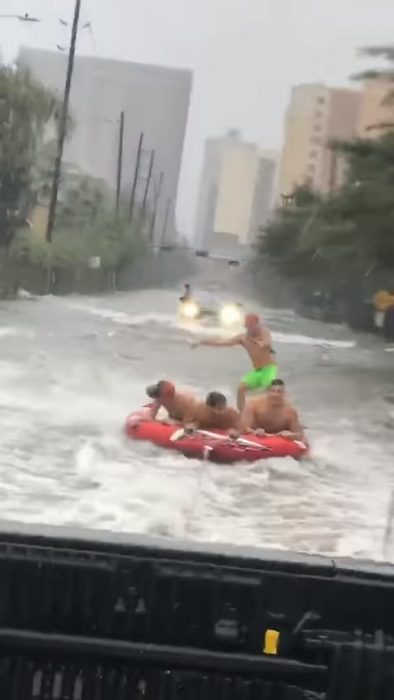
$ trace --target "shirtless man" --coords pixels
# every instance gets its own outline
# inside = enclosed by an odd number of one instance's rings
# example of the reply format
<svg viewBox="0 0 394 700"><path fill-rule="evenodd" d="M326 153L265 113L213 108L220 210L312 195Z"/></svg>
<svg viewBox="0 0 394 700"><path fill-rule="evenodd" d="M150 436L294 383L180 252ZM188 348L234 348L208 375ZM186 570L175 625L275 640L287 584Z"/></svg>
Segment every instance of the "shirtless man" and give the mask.
<svg viewBox="0 0 394 700"><path fill-rule="evenodd" d="M286 395L285 385L282 379L276 379L272 382L270 387L264 395L248 401L243 412L242 420L247 430L255 431L257 435L273 434L295 440L299 440L305 442L305 438L303 430L300 424L297 412L288 399Z"/></svg>
<svg viewBox="0 0 394 700"><path fill-rule="evenodd" d="M195 402L190 411L186 416L184 423L187 430L213 430L217 429L224 430L232 430L238 433L242 432L242 423L240 413L235 409L228 406L226 398L223 394L214 391L208 394L205 402Z"/></svg>
<svg viewBox="0 0 394 700"><path fill-rule="evenodd" d="M194 405L198 401L191 395L186 393L178 392L174 384L167 381L161 380L156 384L147 387L146 392L149 397L155 401L150 408L150 413L149 418L154 421L161 407L164 407L167 411L169 419L175 421L183 422L186 415L192 411Z"/></svg>
<svg viewBox="0 0 394 700"><path fill-rule="evenodd" d="M257 389L265 389L269 387L277 375L277 365L272 347L271 333L267 327L263 326L259 318L256 314L247 314L245 317L245 325L246 333L235 336L229 339L213 339L201 340L193 344L193 348L201 345L215 347L223 347L240 346L244 348L249 356L254 369L243 376L238 387L237 396L237 405L239 410L242 411L245 403L246 393Z"/></svg>

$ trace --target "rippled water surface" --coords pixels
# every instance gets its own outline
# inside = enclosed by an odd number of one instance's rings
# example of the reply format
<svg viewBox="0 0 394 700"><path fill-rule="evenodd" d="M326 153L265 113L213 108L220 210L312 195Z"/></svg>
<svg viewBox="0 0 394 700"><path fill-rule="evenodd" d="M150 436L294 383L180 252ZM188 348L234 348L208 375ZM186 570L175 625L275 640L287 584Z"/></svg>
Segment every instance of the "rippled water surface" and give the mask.
<svg viewBox="0 0 394 700"><path fill-rule="evenodd" d="M125 415L144 401L144 385L163 376L201 393L217 388L234 397L236 384L249 365L241 349L188 349L191 330L180 327L175 316L177 292L149 291L99 298L49 298L0 304L0 491L2 518L33 523L72 525L213 541L382 558L388 500L393 484L394 407L390 400L394 393L393 357L378 339L353 335L346 329L299 319L289 311L262 310L273 331L282 374L308 428L317 463L301 466L290 460L270 460L251 466L240 465L228 467L188 461L181 456L127 441L121 432Z"/></svg>

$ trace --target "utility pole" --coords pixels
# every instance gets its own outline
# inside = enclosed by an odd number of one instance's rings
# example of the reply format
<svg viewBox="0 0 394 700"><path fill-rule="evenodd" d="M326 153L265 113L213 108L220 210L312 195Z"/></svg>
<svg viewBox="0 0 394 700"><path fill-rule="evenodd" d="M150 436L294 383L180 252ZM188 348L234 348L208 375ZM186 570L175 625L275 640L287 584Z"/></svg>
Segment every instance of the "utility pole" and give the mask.
<svg viewBox="0 0 394 700"><path fill-rule="evenodd" d="M116 217L119 213L120 198L121 192L122 179L123 159L124 132L124 111L122 111L120 115L119 128L119 142L118 151L117 168L116 191Z"/></svg>
<svg viewBox="0 0 394 700"><path fill-rule="evenodd" d="M163 183L164 175L163 171L161 171L158 183L155 188L155 192L154 203L151 220L149 234L149 240L153 243L156 222L157 212L159 202Z"/></svg>
<svg viewBox="0 0 394 700"><path fill-rule="evenodd" d="M132 222L133 218L134 211L136 190L139 176L140 165L141 163L142 150L144 135L141 131L139 138L136 163L135 167L130 199L129 210L129 221Z"/></svg>
<svg viewBox="0 0 394 700"><path fill-rule="evenodd" d="M53 231L55 223L58 194L61 172L62 159L67 128L69 103L75 55L79 21L81 8L81 0L75 0L75 5L72 29L70 47L68 58L67 70L63 101L59 122L57 148L57 152L55 161L50 204L49 208L46 239L49 243L52 239Z"/></svg>
<svg viewBox="0 0 394 700"><path fill-rule="evenodd" d="M172 201L170 197L167 200L164 218L162 231L160 241L160 247L164 244L167 231L168 222L171 205Z"/></svg>
<svg viewBox="0 0 394 700"><path fill-rule="evenodd" d="M144 219L145 215L146 208L149 190L152 177L154 162L155 156L155 152L156 151L152 150L150 156L149 166L148 173L145 186L143 200L142 204L141 215L142 219Z"/></svg>

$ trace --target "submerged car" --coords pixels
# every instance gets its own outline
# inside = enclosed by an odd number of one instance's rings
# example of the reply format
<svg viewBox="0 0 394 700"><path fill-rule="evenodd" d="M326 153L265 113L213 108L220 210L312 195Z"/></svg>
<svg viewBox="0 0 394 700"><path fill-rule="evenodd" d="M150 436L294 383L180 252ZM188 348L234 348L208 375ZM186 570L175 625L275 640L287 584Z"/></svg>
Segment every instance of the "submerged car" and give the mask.
<svg viewBox="0 0 394 700"><path fill-rule="evenodd" d="M196 291L187 299L180 300L179 308L178 312L181 319L188 321L200 321L207 320L219 325L228 327L242 323L244 314L242 304L229 301L220 298L212 292L208 291Z"/></svg>

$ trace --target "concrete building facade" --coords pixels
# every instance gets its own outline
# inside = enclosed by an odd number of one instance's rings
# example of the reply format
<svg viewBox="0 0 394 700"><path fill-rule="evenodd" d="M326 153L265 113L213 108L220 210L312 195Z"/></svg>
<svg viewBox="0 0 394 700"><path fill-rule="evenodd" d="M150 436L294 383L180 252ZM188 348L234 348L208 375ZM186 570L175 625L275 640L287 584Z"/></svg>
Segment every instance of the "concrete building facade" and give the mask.
<svg viewBox="0 0 394 700"><path fill-rule="evenodd" d="M73 133L65 148L64 158L82 171L104 181L115 189L119 122L121 110L125 112L123 171L123 193L129 195L136 163L139 134L144 133L144 146L137 198L141 198L147 176L150 154L154 150L154 166L152 183L159 180L160 172L164 173L162 189L156 222L155 241L160 240L164 225L165 209L169 206L167 236L169 240L176 236L175 211L179 178L192 84L192 72L185 69L177 69L88 57L76 56L71 95L71 112L74 123ZM61 93L64 87L66 67L66 58L63 54L23 47L19 55L19 63L29 68L36 77L48 87Z"/></svg>
<svg viewBox="0 0 394 700"><path fill-rule="evenodd" d="M258 230L268 219L272 196L275 173L275 161L262 156L257 145L243 141L237 131L232 130L224 138L208 139L205 145L205 153L201 177L196 223L195 242L196 247L213 250L229 247L250 245L254 240Z"/></svg>
<svg viewBox="0 0 394 700"><path fill-rule="evenodd" d="M360 94L354 90L338 88L329 88L321 84L298 85L293 88L289 107L286 114L284 141L279 170L277 200L280 201L281 196L290 196L297 186L308 184L315 190L326 193L335 189L343 183L345 170L344 162L336 152L330 149L330 142L337 140L348 140L354 138L357 132L357 125L360 103Z"/></svg>

